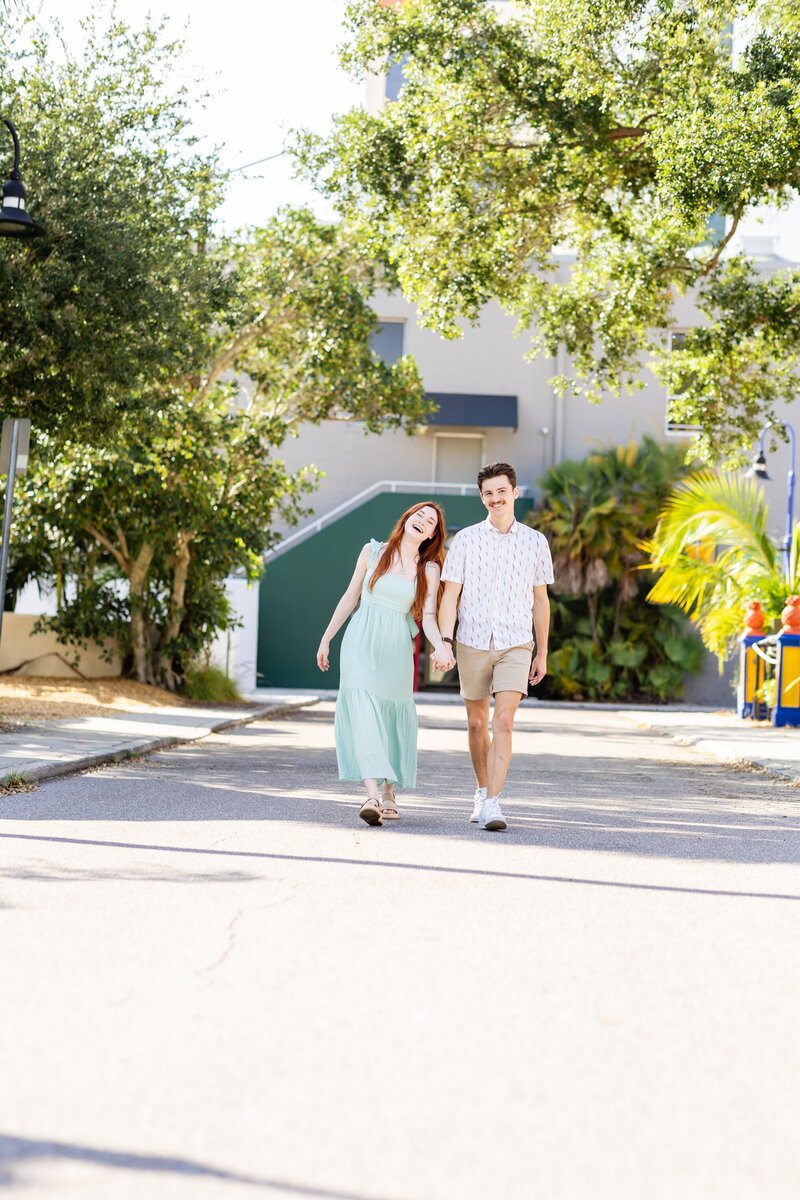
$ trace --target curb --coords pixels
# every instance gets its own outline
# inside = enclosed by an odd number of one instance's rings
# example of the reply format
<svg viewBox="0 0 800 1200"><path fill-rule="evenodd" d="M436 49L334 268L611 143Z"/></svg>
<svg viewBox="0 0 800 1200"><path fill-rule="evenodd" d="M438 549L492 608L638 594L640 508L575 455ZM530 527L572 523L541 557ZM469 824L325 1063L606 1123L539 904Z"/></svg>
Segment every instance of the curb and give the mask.
<svg viewBox="0 0 800 1200"><path fill-rule="evenodd" d="M187 736L173 735L164 737L125 741L110 749L84 755L73 760L57 763L45 763L20 772L17 777L24 783L34 783L83 771L90 768L101 766L152 753L179 745L199 741L211 734L243 726L267 716L273 717L318 703L318 696L291 702L276 702L262 705L256 709L251 710L245 715L217 720L201 733ZM0 788L6 786L6 781L16 773L9 771L0 780Z"/></svg>
<svg viewBox="0 0 800 1200"><path fill-rule="evenodd" d="M699 753L710 757L720 763L735 769L753 771L780 782L800 787L800 763L796 767L784 765L772 759L731 753L711 735L702 733L694 735L683 732L675 732L662 725L652 724L645 719L636 721L634 713L624 713L620 714L632 724L651 733L660 735L678 745L695 750Z"/></svg>

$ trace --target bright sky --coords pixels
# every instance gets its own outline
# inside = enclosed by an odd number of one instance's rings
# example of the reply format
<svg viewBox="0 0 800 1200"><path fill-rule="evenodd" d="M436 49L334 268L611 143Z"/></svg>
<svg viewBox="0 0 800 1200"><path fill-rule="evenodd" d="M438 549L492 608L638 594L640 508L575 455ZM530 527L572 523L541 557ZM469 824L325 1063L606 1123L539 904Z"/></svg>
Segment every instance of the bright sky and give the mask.
<svg viewBox="0 0 800 1200"><path fill-rule="evenodd" d="M243 165L280 151L289 127L305 126L323 134L328 130L332 116L364 101L363 85L350 79L338 66L336 47L345 38L341 23L346 0L199 0L117 0L118 13L133 24L142 24L147 13L169 16L174 32L185 31L189 62L218 98L208 110L197 114L197 132L207 134L209 142L224 145L223 162L226 166ZM321 216L332 217L331 209L310 189L293 179L290 160L286 156L267 162L252 171L233 175L222 217L226 227L260 223L281 204L310 203ZM751 214L741 226L742 233L772 236L774 251L797 262L800 258L800 224L796 205L783 213L771 207ZM79 21L92 8L92 0L41 0L42 9L58 15L76 39Z"/></svg>
<svg viewBox="0 0 800 1200"><path fill-rule="evenodd" d="M117 0L117 13L131 24L143 24L147 13L170 16L170 29L185 36L189 62L218 99L204 112L197 113L197 132L207 134L210 143L225 146L221 161L228 167L249 163L280 151L289 127L307 126L322 134L329 128L332 115L363 102L363 88L339 68L335 49L345 38L341 23L345 0L266 0L266 4L248 0L200 0ZM330 215L324 203L308 188L293 179L289 158L281 157L232 178L222 218L227 226L258 224L283 204L311 203L321 215ZM68 30L71 42L79 36L78 23L94 7L91 0L43 0L42 11L57 14Z"/></svg>

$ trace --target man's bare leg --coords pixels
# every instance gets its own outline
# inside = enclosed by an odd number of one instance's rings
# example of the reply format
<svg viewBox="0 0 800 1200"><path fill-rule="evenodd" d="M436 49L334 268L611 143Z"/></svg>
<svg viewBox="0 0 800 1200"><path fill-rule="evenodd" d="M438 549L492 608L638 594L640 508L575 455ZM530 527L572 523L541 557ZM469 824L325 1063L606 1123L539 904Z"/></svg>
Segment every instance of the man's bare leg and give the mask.
<svg viewBox="0 0 800 1200"><path fill-rule="evenodd" d="M477 788L487 787L488 779L488 757L490 749L489 722L490 701L487 697L480 700L465 699L468 721L468 742Z"/></svg>
<svg viewBox="0 0 800 1200"><path fill-rule="evenodd" d="M522 697L520 693L515 691L503 691L495 694L492 724L492 736L487 758L487 784L489 797L498 797L502 791L511 757L513 724L516 711Z"/></svg>

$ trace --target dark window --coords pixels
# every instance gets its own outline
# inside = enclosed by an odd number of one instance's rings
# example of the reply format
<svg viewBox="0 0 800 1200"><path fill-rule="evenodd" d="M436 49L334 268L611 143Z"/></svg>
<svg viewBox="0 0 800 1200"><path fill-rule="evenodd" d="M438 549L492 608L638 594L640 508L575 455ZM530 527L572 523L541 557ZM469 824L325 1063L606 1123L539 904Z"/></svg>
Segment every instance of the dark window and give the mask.
<svg viewBox="0 0 800 1200"><path fill-rule="evenodd" d="M504 427L516 430L518 426L517 411L517 396L444 393L428 393L428 398L434 400L438 406L437 411L427 418L429 423L435 425L455 425L479 427Z"/></svg>
<svg viewBox="0 0 800 1200"><path fill-rule="evenodd" d="M394 365L404 352L404 322L381 322L371 336L371 343L373 351L389 366Z"/></svg>
<svg viewBox="0 0 800 1200"><path fill-rule="evenodd" d="M672 420L670 413L672 400L680 397L680 393L667 394L665 429L668 434L687 436L699 431L699 426L687 424L679 420ZM675 330L670 332L670 350L679 350L686 344L687 332Z"/></svg>
<svg viewBox="0 0 800 1200"><path fill-rule="evenodd" d="M393 102L398 99L401 90L405 81L404 72L404 67L407 60L407 56L403 56L401 60L390 60L386 76L385 90L385 94L387 101Z"/></svg>
<svg viewBox="0 0 800 1200"><path fill-rule="evenodd" d="M716 210L709 218L707 222L706 233L707 240L712 246L716 246L721 242L725 235L726 229L726 216L721 212Z"/></svg>

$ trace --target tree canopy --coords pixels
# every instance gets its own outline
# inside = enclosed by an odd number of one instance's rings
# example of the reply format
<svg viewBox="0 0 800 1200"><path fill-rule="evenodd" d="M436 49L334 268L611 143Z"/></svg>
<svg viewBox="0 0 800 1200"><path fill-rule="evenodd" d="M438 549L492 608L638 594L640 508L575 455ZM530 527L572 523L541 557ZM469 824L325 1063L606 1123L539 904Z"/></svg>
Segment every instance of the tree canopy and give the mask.
<svg viewBox="0 0 800 1200"><path fill-rule="evenodd" d="M31 415L36 436L28 472L18 484L9 591L34 578L55 588L59 610L48 622L68 644L113 636L137 679L176 687L203 646L233 619L225 600L225 578L235 570L257 579L266 550L278 539L274 518L295 521L319 471L316 467L288 474L278 449L304 423L332 419L358 419L368 431L416 427L429 409L414 362L405 357L389 367L370 348L377 321L369 299L384 276L342 227L319 221L307 210L288 210L240 234L225 236L214 225L224 182L213 155L199 155L189 116L189 91L173 83L180 46L151 26L139 31L102 17L88 23L81 60L34 22L0 34L7 56L0 83L0 103L19 126L36 217L47 226L48 237L0 247L0 275L5 297L0 328L0 411Z"/></svg>
<svg viewBox="0 0 800 1200"><path fill-rule="evenodd" d="M0 111L18 126L30 211L46 227L46 237L23 242L4 238L0 244L0 288L4 297L0 322L0 394L4 415L28 415L38 428L111 428L120 410L153 402L195 358L227 290L221 262L197 251L207 244L223 181L214 153L200 154L190 122L188 89L174 85L173 70L179 47L158 25L136 30L100 13L84 22L82 53L74 54L59 36L58 27L20 17L0 24Z"/></svg>
<svg viewBox="0 0 800 1200"><path fill-rule="evenodd" d="M419 304L423 321L450 336L459 336L458 318L476 319L483 304L496 298L534 332L533 352L553 354L561 343L571 356L574 388L591 399L637 385L644 357L677 399L674 417L702 429L697 449L708 458L733 461L782 402L794 396L800 348L800 272L792 267L766 272L732 250L741 219L753 205L787 203L800 185L800 22L797 0L725 0L513 0L502 7L479 0L405 0L397 5L351 0L343 61L354 73L379 72L402 62L404 82L397 99L373 114L359 109L341 116L329 141L303 134L297 151L305 168L354 225L371 253L385 257L406 294ZM699 320L681 348L669 353L662 333L673 321L674 298L682 293L696 300Z"/></svg>
<svg viewBox="0 0 800 1200"><path fill-rule="evenodd" d="M155 405L122 412L113 437L69 439L61 431L40 437L30 472L21 482L11 584L16 589L32 576L57 588L60 609L48 625L73 644L114 636L130 670L140 681L176 687L199 650L231 620L224 598L225 578L236 569L255 581L261 573L263 553L278 540L274 518L295 521L319 471L315 467L290 475L276 451L303 423L332 418L361 420L367 429L414 428L428 408L416 370L409 358L387 367L372 351L369 338L376 323L369 301L376 275L336 227L322 224L303 211L287 211L241 240L219 245L211 254L225 257L228 297L192 366Z"/></svg>

